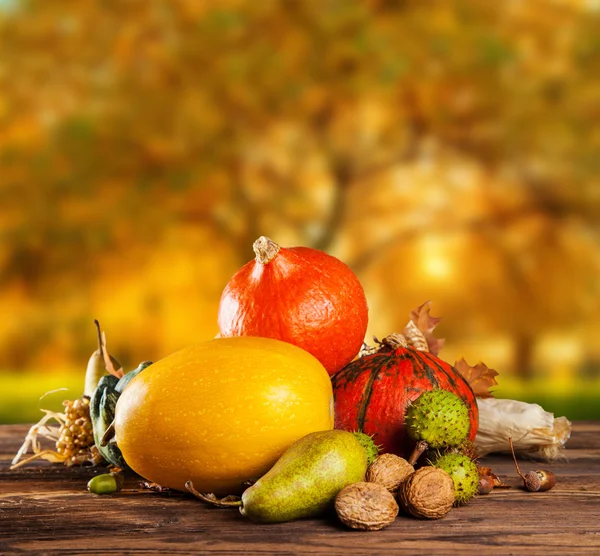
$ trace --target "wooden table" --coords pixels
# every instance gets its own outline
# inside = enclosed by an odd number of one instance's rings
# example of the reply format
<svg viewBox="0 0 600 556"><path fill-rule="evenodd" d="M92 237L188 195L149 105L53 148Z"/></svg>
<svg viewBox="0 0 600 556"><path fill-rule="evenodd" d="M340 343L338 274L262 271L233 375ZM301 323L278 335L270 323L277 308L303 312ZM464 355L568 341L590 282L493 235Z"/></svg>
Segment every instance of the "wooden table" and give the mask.
<svg viewBox="0 0 600 556"><path fill-rule="evenodd" d="M9 465L27 430L26 425L0 426L0 554L31 552L37 554L209 554L376 554L484 554L600 554L600 422L577 422L567 446L567 461L541 467L552 469L558 477L558 484L553 490L543 493L529 493L517 487L522 482L515 474L512 460L504 456L486 457L482 463L491 466L500 477L516 488L493 491L490 495L478 497L467 506L453 509L442 521L426 521L400 516L386 529L374 532L348 531L332 517L269 525L256 524L241 516L237 510L212 508L184 494L166 495L144 490L105 496L92 495L85 489L89 478L106 470L92 467L72 468L40 461L10 472ZM523 461L522 470L538 469L541 465ZM132 488L139 483L132 475L125 485Z"/></svg>

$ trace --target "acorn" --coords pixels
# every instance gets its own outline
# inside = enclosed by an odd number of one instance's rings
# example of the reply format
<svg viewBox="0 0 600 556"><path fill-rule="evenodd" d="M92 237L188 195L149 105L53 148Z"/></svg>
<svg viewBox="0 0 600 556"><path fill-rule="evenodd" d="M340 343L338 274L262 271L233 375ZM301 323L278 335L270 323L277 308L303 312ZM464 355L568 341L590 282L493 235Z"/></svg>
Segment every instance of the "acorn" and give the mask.
<svg viewBox="0 0 600 556"><path fill-rule="evenodd" d="M509 437L509 443L516 470L518 474L522 479L524 483L524 489L531 492L546 491L552 489L556 484L556 476L552 471L546 470L533 470L524 474L522 473L518 464L514 450L513 442L511 437Z"/></svg>
<svg viewBox="0 0 600 556"><path fill-rule="evenodd" d="M122 473L107 473L94 476L88 483L87 486L88 490L92 493L101 495L106 494L113 494L120 491L123 487L124 483L124 479Z"/></svg>

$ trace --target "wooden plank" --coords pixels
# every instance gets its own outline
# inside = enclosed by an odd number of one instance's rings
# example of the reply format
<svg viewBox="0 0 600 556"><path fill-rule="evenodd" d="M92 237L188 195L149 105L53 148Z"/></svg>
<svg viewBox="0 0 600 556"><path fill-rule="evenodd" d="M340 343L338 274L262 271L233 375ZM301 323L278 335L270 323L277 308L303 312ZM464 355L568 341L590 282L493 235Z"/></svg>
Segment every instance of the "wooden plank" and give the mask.
<svg viewBox="0 0 600 556"><path fill-rule="evenodd" d="M8 467L27 430L25 426L0 426L0 555L24 552L51 554L92 554L123 553L140 554L249 553L272 554L460 554L600 554L600 423L575 423L566 460L543 466L557 473L558 485L547 493L529 493L517 488L495 490L490 495L478 497L467 506L455 509L440 521L423 521L401 516L389 527L381 531L366 533L346 530L332 514L323 518L269 525L256 524L243 517L238 511L210 508L183 494L163 495L143 490L96 497L86 491L88 479L105 469L88 467L67 468L61 465L38 461L11 472ZM490 466L515 488L520 484L510 457L495 455L484 458L483 463ZM136 488L140 480L131 473L126 480L126 488ZM533 469L540 464L523 461L522 469Z"/></svg>

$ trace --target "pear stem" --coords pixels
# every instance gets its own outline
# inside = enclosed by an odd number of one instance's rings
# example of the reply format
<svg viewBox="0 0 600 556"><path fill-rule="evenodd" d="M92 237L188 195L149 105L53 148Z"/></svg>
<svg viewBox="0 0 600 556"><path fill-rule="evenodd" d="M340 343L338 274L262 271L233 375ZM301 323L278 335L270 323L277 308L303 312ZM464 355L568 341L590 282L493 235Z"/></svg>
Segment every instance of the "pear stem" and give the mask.
<svg viewBox="0 0 600 556"><path fill-rule="evenodd" d="M414 466L421 455L427 450L429 446L427 442L421 439L416 445L409 459L408 458L408 463Z"/></svg>
<svg viewBox="0 0 600 556"><path fill-rule="evenodd" d="M99 351L103 358L104 360L103 345L103 341L101 329L99 321L96 319L94 319L94 323L96 327L97 332L98 348Z"/></svg>
<svg viewBox="0 0 600 556"><path fill-rule="evenodd" d="M104 352L104 348L102 340L102 335L99 321L94 318L94 322L96 329L98 346L89 359L85 374L84 382L83 395L85 397L91 398L96 387L100 379L105 373Z"/></svg>
<svg viewBox="0 0 600 556"><path fill-rule="evenodd" d="M194 487L191 480L185 483L185 488L195 497L204 502L220 508L242 507L242 503L241 499L235 500L238 497L228 496L219 500L213 493L206 493L206 494L198 492Z"/></svg>

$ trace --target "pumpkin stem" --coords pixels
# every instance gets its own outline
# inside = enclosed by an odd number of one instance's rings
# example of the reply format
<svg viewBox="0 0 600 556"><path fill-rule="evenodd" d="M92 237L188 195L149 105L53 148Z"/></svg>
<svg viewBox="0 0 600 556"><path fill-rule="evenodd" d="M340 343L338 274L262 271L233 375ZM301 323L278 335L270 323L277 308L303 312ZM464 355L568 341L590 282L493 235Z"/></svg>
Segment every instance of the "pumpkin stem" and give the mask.
<svg viewBox="0 0 600 556"><path fill-rule="evenodd" d="M414 466L421 455L427 450L429 446L427 442L421 439L416 445L411 455L408 460L408 463Z"/></svg>
<svg viewBox="0 0 600 556"><path fill-rule="evenodd" d="M261 264L266 265L276 256L280 249L280 246L267 237L261 236L254 242L253 247L256 257L256 261Z"/></svg>
<svg viewBox="0 0 600 556"><path fill-rule="evenodd" d="M240 498L232 495L227 496L219 500L213 493L208 493L204 494L197 491L194 487L192 481L187 481L185 484L185 488L195 497L206 503L213 505L219 508L241 507L242 503Z"/></svg>
<svg viewBox="0 0 600 556"><path fill-rule="evenodd" d="M396 349L401 347L405 348L409 346L409 343L405 335L400 333L392 333L381 340L380 344L383 346L387 346L393 349Z"/></svg>
<svg viewBox="0 0 600 556"><path fill-rule="evenodd" d="M380 340L375 336L372 337L376 345L372 346L366 343L363 344L359 353L359 358L377 353L381 351L385 352L399 348L405 348L409 346L409 342L403 334L399 333L393 333Z"/></svg>
<svg viewBox="0 0 600 556"><path fill-rule="evenodd" d="M422 331L411 321L407 326L403 333L393 333L380 340L375 337L373 338L378 347L373 347L364 343L359 355L361 357L382 351L394 350L400 348L406 348L410 347L419 351L429 351L429 347L426 339Z"/></svg>

